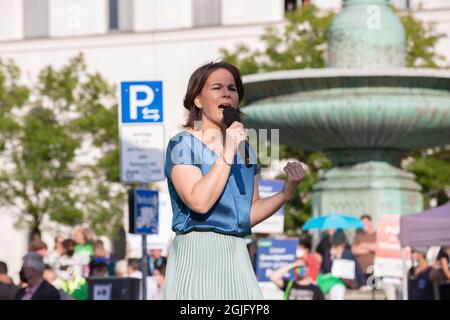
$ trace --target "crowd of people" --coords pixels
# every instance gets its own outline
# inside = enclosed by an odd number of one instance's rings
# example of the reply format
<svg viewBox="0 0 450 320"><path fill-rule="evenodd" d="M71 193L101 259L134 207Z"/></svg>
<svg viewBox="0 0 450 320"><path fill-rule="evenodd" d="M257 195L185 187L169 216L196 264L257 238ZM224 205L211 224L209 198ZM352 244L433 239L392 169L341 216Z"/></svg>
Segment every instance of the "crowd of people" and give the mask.
<svg viewBox="0 0 450 320"><path fill-rule="evenodd" d="M350 244L344 230L329 229L322 233L321 239L313 253L311 239L307 237L299 239L297 254L297 260L290 264L286 265L271 273L270 280L283 291L285 300L343 300L348 289L367 291L376 289L374 278L374 265L376 246L376 233L372 226L372 219L368 214L361 217L364 228L357 231ZM437 288L444 283L450 281L449 257L450 248L442 247L434 257L430 248L412 248L411 256L412 262L408 274L408 300L432 300L439 299L439 292ZM399 281L397 286L388 285L383 287L386 299L401 299L401 282ZM340 275L338 264L344 260L345 275ZM293 271L294 279L286 279L287 273Z"/></svg>
<svg viewBox="0 0 450 320"><path fill-rule="evenodd" d="M292 263L277 270L270 275L271 281L284 291L284 299L295 300L343 300L347 289L371 290L368 284L369 277L372 276L376 245L376 234L372 227L372 219L368 214L360 217L365 227L357 231L352 243L350 244L344 231L340 229L329 229L322 233L320 241L314 251L310 237L300 237L297 252L297 260ZM339 276L338 264L339 260L348 262L343 268L351 271L349 276ZM293 269L294 279L290 280L283 278Z"/></svg>
<svg viewBox="0 0 450 320"><path fill-rule="evenodd" d="M0 261L0 300L85 300L89 299L88 279L95 277L126 277L142 279L141 258L116 259L106 248L103 241L99 239L95 240L93 235L88 228L77 227L70 238L59 236L55 237L53 248L49 249L46 243L38 238L33 240L29 245L28 252L23 258L23 264L19 274L20 282L16 284L9 275L6 263ZM158 248L150 249L147 270L147 300L161 299L165 273L166 258L162 256L162 250Z"/></svg>
<svg viewBox="0 0 450 320"><path fill-rule="evenodd" d="M74 230L72 237L57 236L54 240L53 248L49 249L46 243L40 239L35 239L30 243L28 252L23 259L23 264L19 274L20 281L16 284L9 275L6 263L0 261L0 300L84 300L88 299L88 279L92 277L126 277L142 279L141 258L116 259L106 248L102 240L95 240L88 228L79 227ZM314 251L311 239L307 237L300 237L296 254L297 258L293 263L286 265L271 273L270 280L283 291L285 300L344 300L347 289L355 289L364 291L373 290L373 276L376 245L376 233L372 226L371 216L365 215L360 218L365 227L356 232L350 244L344 230L329 229L322 233L320 240ZM443 247L438 250L418 247L412 249L411 255L412 261L408 274L408 298L412 300L429 300L438 299L437 285L450 281L450 267L449 262L450 248ZM167 260L160 249L154 248L149 250L147 274L147 300L158 300L163 298L163 290ZM335 262L343 260L348 262L343 268L352 269L351 276L339 276ZM249 245L249 252L256 268L256 252ZM389 295L385 290L386 299L400 299L400 289L398 294ZM286 277L292 269L294 276L293 280Z"/></svg>

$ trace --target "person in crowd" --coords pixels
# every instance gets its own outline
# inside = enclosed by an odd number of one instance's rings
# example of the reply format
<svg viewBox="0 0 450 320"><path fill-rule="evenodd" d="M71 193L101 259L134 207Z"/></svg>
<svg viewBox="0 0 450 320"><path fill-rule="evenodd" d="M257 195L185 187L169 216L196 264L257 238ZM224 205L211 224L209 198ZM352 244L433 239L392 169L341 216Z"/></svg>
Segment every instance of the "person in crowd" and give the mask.
<svg viewBox="0 0 450 320"><path fill-rule="evenodd" d="M305 260L308 265L308 269L307 267L308 272L307 276L311 278L315 282L320 271L321 261L322 263L322 258L319 254L311 252L312 244L310 238L302 237L299 241L297 250L296 254L297 258L301 258Z"/></svg>
<svg viewBox="0 0 450 320"><path fill-rule="evenodd" d="M287 177L282 191L264 199L260 199L258 188L258 169L254 150L246 143L248 132L240 118L239 103L244 99L244 89L239 71L235 66L223 61L206 64L198 68L190 77L183 105L189 113L183 130L171 138L167 146L165 172L173 211L172 228L176 234L169 253L164 292L164 299L262 299L263 295L256 279L249 257L244 237L251 234L251 227L267 219L292 197L304 175L303 167L297 162L289 162L284 169ZM243 145L247 151L248 157L239 152Z"/></svg>
<svg viewBox="0 0 450 320"><path fill-rule="evenodd" d="M128 277L142 280L143 275L141 269L141 259L135 258L129 258L128 261ZM152 292L156 292L156 282L151 278L153 277L147 277L147 300L151 300L155 298L152 296ZM142 300L142 290L139 295L139 300Z"/></svg>
<svg viewBox="0 0 450 320"><path fill-rule="evenodd" d="M50 265L53 270L58 270L60 267L60 260L63 255L65 251L65 249L63 245L63 243L65 239L63 235L59 235L54 238L54 244L53 251L48 254L47 256L46 263Z"/></svg>
<svg viewBox="0 0 450 320"><path fill-rule="evenodd" d="M450 262L449 258L450 254L450 247L441 247L437 255L436 260L434 263L432 273L433 282L434 282L439 285L440 284L450 281Z"/></svg>
<svg viewBox="0 0 450 320"><path fill-rule="evenodd" d="M162 249L160 248L154 248L150 249L150 254L148 260L149 265L149 269L148 273L151 277L154 273L157 268L161 268L166 266L167 261L166 257L162 256Z"/></svg>
<svg viewBox="0 0 450 320"><path fill-rule="evenodd" d="M321 273L325 274L330 272L329 267L331 268L332 267L324 264L328 261L331 261L330 250L331 252L331 238L335 232L337 230L333 229L328 229L321 233L321 237L319 243L316 248L316 251L318 255L320 255L321 259L320 272Z"/></svg>
<svg viewBox="0 0 450 320"><path fill-rule="evenodd" d="M73 239L65 239L62 244L64 249L63 253L59 259L59 264L58 269L53 269L57 272L58 278L59 276L59 270L66 270L68 266L72 266L75 270L75 272L79 272L81 275L82 269L81 271L82 264L78 256L75 256L75 250L74 250L76 243Z"/></svg>
<svg viewBox="0 0 450 320"><path fill-rule="evenodd" d="M428 263L426 258L427 248L425 247L415 247L412 251L412 256L413 262L411 267L408 273L408 300L434 300L434 292L431 273L432 267Z"/></svg>
<svg viewBox="0 0 450 320"><path fill-rule="evenodd" d="M133 278L142 279L141 264L140 259L136 258L129 258L128 263L128 276Z"/></svg>
<svg viewBox="0 0 450 320"><path fill-rule="evenodd" d="M97 258L101 258L105 260L107 264L108 275L113 276L115 273L115 263L116 262L111 259L111 255L106 249L103 241L101 240L96 240L94 243L94 257Z"/></svg>
<svg viewBox="0 0 450 320"><path fill-rule="evenodd" d="M162 300L163 298L163 290L165 275L165 271L166 267L167 266L163 265L161 267L157 267L154 271L153 275L147 278L147 300Z"/></svg>
<svg viewBox="0 0 450 320"><path fill-rule="evenodd" d="M102 257L92 257L90 262L89 265L89 271L90 269L89 277L107 277L108 275L108 263L107 259L106 259Z"/></svg>
<svg viewBox="0 0 450 320"><path fill-rule="evenodd" d="M88 266L90 259L90 257L94 255L93 241L90 237L89 229L81 227L75 227L73 239L75 240L76 244L74 248L74 252L75 254L81 262L83 266L83 273L85 276L88 272Z"/></svg>
<svg viewBox="0 0 450 320"><path fill-rule="evenodd" d="M308 268L309 268L307 260L300 258L293 263L286 265L271 273L269 277L272 282L284 291L284 298L287 300L325 300L324 295L318 286L314 284L312 278L308 276L309 272ZM294 273L294 279L290 280L283 278L292 269Z"/></svg>
<svg viewBox="0 0 450 320"><path fill-rule="evenodd" d="M68 292L73 299L77 300L87 300L89 291L88 282L86 278L82 276L74 274L71 270L71 267L67 271L67 276L63 279L62 286L65 292ZM106 259L102 257L96 257L94 256L90 258L89 267L89 277L108 277L107 263Z"/></svg>
<svg viewBox="0 0 450 320"><path fill-rule="evenodd" d="M29 248L28 251L31 252L36 252L41 255L45 260L48 254L48 247L46 243L42 240L38 238L36 238L29 244Z"/></svg>
<svg viewBox="0 0 450 320"><path fill-rule="evenodd" d="M124 260L120 260L115 263L115 265L114 272L115 276L122 277L127 277L128 275L128 266L126 261Z"/></svg>
<svg viewBox="0 0 450 320"><path fill-rule="evenodd" d="M325 253L330 251L331 247L331 238L333 234L334 234L336 230L334 229L326 229L324 233L323 231L321 234L321 238L316 248L316 252L322 256L322 258L325 254Z"/></svg>
<svg viewBox="0 0 450 320"><path fill-rule="evenodd" d="M59 280L55 271L54 271L50 265L46 264L44 269L43 278L52 285L59 291L60 296L60 300L73 300L73 298L67 293L62 289L60 287L60 278Z"/></svg>
<svg viewBox="0 0 450 320"><path fill-rule="evenodd" d="M331 237L331 247L329 255L324 253L322 265L322 273L327 274L318 279L318 284L325 293L328 293L330 300L343 300L345 296L346 288L354 289L359 288L365 284L364 275L358 263L352 253L345 234L342 230L338 229ZM338 259L351 260L354 264L354 275L353 279L349 279L340 277L335 277L332 272L333 264Z"/></svg>
<svg viewBox="0 0 450 320"><path fill-rule="evenodd" d="M77 300L87 300L87 282L86 278L82 275L81 270L78 265L62 265L59 272L58 284L60 288L74 299Z"/></svg>
<svg viewBox="0 0 450 320"><path fill-rule="evenodd" d="M27 282L28 286L19 290L16 295L14 299L17 300L60 300L60 295L57 289L48 282L43 278L43 274L45 266L42 256L35 252L28 252L23 258L23 276Z"/></svg>
<svg viewBox="0 0 450 320"><path fill-rule="evenodd" d="M0 261L0 300L13 300L19 289L19 287L15 285L11 278L8 275L8 268L6 263L2 261Z"/></svg>
<svg viewBox="0 0 450 320"><path fill-rule="evenodd" d="M352 244L351 249L352 253L356 258L365 276L365 280L366 282L373 273L373 268L375 256L376 244L376 233L373 229L372 224L372 219L370 215L364 215L360 218L364 226L363 229L357 231Z"/></svg>

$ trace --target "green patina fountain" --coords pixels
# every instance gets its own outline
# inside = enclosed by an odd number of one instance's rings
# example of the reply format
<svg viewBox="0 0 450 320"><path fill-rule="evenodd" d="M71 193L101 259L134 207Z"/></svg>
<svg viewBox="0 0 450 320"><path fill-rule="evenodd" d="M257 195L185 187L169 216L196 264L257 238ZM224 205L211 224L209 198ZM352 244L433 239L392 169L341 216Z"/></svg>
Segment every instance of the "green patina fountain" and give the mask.
<svg viewBox="0 0 450 320"><path fill-rule="evenodd" d="M344 0L342 12L336 16L329 30L328 67L323 69L290 70L245 76L246 104L243 109L248 126L252 128L280 129L280 143L305 150L320 150L325 152L333 162L333 168L324 174L313 190L313 212L315 216L335 212L358 216L369 213L376 223L378 214L407 214L421 211L423 207L421 187L415 180L414 175L400 168L400 164L409 150L450 144L450 71L444 70L405 68L405 44L403 27L386 0Z"/></svg>

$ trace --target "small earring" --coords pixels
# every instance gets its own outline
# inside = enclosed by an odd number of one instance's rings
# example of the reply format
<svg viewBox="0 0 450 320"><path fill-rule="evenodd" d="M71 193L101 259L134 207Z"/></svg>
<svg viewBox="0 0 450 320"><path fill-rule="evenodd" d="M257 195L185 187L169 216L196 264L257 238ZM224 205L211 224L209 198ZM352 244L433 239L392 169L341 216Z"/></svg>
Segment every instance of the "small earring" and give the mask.
<svg viewBox="0 0 450 320"><path fill-rule="evenodd" d="M195 107L199 110L198 111L196 114L198 118L198 120L201 120L202 112L202 108L200 108L197 106Z"/></svg>

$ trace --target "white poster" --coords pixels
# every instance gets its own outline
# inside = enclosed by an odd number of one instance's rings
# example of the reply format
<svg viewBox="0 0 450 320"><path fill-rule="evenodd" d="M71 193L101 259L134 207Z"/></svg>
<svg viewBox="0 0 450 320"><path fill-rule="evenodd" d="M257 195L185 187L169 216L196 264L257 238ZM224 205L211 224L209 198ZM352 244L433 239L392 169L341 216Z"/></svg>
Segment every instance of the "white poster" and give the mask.
<svg viewBox="0 0 450 320"><path fill-rule="evenodd" d="M164 150L165 146L164 139L164 126L156 124L129 124L120 126L121 156L121 161L120 165L121 169L121 181L124 183L144 183L152 181L159 181L164 179Z"/></svg>

